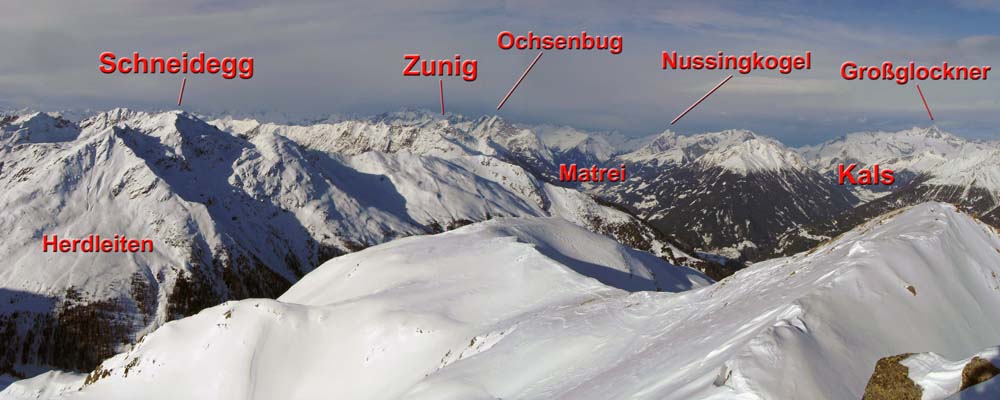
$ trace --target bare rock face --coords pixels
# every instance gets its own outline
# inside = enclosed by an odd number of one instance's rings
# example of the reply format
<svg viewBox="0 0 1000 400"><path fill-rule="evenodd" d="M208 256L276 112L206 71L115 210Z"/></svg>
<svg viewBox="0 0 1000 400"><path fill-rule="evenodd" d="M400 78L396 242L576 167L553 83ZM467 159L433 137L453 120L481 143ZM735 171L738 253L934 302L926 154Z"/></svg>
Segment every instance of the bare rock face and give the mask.
<svg viewBox="0 0 1000 400"><path fill-rule="evenodd" d="M929 400L952 399L996 399L998 394L996 382L987 382L1000 374L1000 369L996 365L1000 348L990 347L967 358L956 360L951 360L939 354L932 352L914 354L909 353L883 358L879 360L865 390L863 399L914 399Z"/></svg>
<svg viewBox="0 0 1000 400"><path fill-rule="evenodd" d="M909 368L899 363L913 354L907 353L883 358L878 361L871 377L865 389L863 400L921 400L923 389L909 378Z"/></svg>
<svg viewBox="0 0 1000 400"><path fill-rule="evenodd" d="M980 357L973 357L971 361L963 368L961 390L963 390L983 382L987 381L1000 374L1000 369L988 360Z"/></svg>

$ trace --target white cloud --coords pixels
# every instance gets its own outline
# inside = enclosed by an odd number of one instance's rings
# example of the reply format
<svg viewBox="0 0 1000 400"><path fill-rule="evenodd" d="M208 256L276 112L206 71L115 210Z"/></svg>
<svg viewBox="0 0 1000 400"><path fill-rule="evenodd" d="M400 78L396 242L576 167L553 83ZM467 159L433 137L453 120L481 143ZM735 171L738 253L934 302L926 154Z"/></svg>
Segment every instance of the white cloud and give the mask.
<svg viewBox="0 0 1000 400"><path fill-rule="evenodd" d="M837 79L822 79L752 76L737 76L726 86L725 90L740 93L746 93L758 95L790 95L813 94L824 94L832 96L836 96L839 92L843 92L844 87Z"/></svg>

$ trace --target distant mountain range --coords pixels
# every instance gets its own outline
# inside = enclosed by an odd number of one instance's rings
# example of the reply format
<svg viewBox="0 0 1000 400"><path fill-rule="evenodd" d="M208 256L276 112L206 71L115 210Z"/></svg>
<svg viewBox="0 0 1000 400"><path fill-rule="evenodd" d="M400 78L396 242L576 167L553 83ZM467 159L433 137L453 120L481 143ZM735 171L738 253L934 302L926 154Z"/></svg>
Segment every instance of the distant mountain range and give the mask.
<svg viewBox="0 0 1000 400"><path fill-rule="evenodd" d="M617 157L635 170L632 185L607 185L592 189L631 208L657 228L702 251L742 260L758 260L770 255L778 236L790 229L810 221L826 220L853 206L858 201L847 188L832 184L819 173L810 169L799 154L774 140L741 129L681 137L668 131L644 147Z"/></svg>
<svg viewBox="0 0 1000 400"><path fill-rule="evenodd" d="M807 249L885 212L928 201L952 202L994 226L1000 226L1000 143L962 139L933 126L893 132L857 132L819 145L792 149L774 140L742 129L682 136L669 132L650 138L633 139L617 150L599 145L590 158L581 156L581 149L592 148L578 143L611 141L586 139L565 133L542 137L555 149L557 158L564 154L575 160L605 160L609 164L625 163L633 172L633 184L584 185L582 189L624 206L666 234L699 251L742 261L756 261ZM887 186L838 185L838 167L841 163L866 168L875 164L894 171L895 183Z"/></svg>

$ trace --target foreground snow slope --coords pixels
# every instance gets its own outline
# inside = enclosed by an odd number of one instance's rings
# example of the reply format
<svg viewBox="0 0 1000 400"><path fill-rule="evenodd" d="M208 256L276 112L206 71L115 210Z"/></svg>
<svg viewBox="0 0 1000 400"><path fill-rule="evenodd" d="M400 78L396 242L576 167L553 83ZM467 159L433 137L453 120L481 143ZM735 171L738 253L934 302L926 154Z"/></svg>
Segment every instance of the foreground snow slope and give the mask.
<svg viewBox="0 0 1000 400"><path fill-rule="evenodd" d="M647 253L635 251L560 219L499 219L432 236L403 239L329 261L278 300L250 300L227 303L181 321L168 324L143 339L133 350L105 362L93 376L101 378L76 393L85 380L55 373L16 383L0 397L15 398L35 393L46 399L65 389L64 396L98 398L351 398L366 399L399 397L431 372L486 350L518 329L518 323L577 304L602 303L601 299L622 297L625 293L583 275L593 276L611 285L628 289L654 289L680 291L707 285L710 281L692 269L672 266Z"/></svg>
<svg viewBox="0 0 1000 400"><path fill-rule="evenodd" d="M696 275L676 269L650 267L653 261L565 223L548 220L505 220L475 225L441 235L405 239L332 260L300 281L276 302L265 300L230 302L159 329L130 351L104 362L86 385L83 379L51 374L13 384L0 398L48 398L63 390L71 398L355 398L462 399L527 398L600 399L623 398L656 399L832 399L859 398L878 358L909 352L933 352L949 359L962 359L1000 341L1000 236L991 228L943 203L927 203L864 225L819 248L792 257L758 263L714 285L681 293L622 292L579 274L595 274L616 286L655 274L664 289L675 291L701 284Z"/></svg>

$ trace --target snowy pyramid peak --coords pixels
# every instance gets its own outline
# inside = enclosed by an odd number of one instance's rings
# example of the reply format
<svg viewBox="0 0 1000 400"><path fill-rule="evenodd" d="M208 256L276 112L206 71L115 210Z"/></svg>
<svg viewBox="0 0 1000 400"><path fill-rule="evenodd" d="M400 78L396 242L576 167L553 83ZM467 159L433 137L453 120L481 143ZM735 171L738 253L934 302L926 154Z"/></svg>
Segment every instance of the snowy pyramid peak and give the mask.
<svg viewBox="0 0 1000 400"><path fill-rule="evenodd" d="M34 112L17 116L10 116L3 119L7 122L0 125L0 141L18 143L46 143L71 141L79 135L80 129L73 123L58 116L40 112Z"/></svg>
<svg viewBox="0 0 1000 400"><path fill-rule="evenodd" d="M807 166L799 154L773 139L760 136L748 131L738 132L739 141L724 141L716 148L699 157L696 161L702 167L720 167L733 172L744 174L755 172L789 170L806 170Z"/></svg>
<svg viewBox="0 0 1000 400"><path fill-rule="evenodd" d="M678 135L671 131L666 131L645 146L631 153L622 156L623 159L634 161L655 161L661 163L683 164L694 163L703 168L718 167L744 175L751 172L774 171L791 169L800 170L805 169L805 164L800 155L776 140L745 129L728 130L690 135Z"/></svg>

